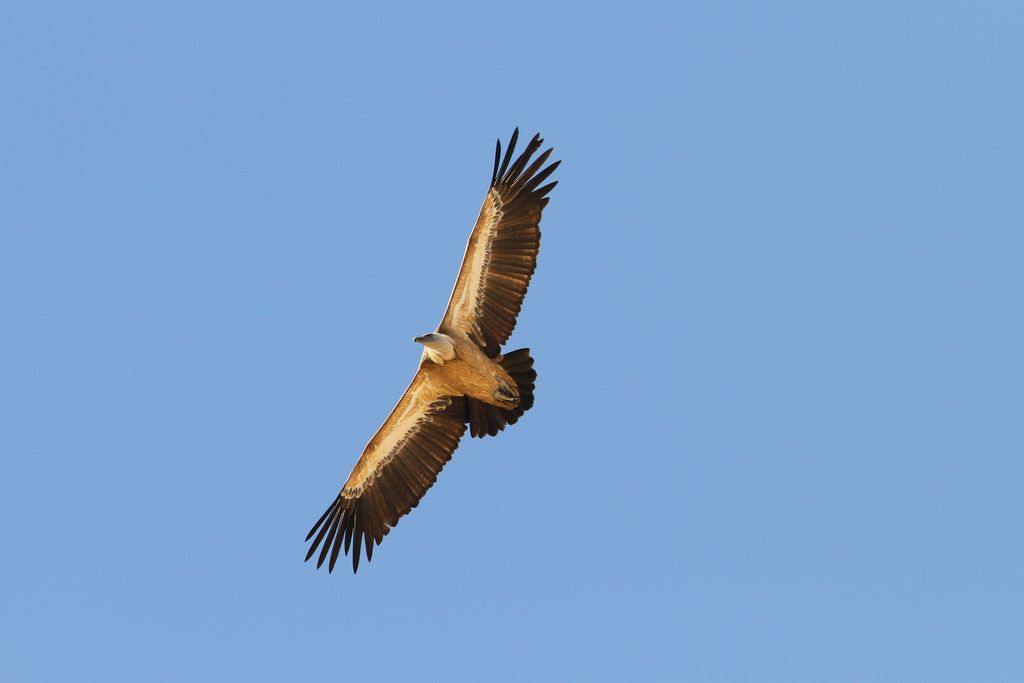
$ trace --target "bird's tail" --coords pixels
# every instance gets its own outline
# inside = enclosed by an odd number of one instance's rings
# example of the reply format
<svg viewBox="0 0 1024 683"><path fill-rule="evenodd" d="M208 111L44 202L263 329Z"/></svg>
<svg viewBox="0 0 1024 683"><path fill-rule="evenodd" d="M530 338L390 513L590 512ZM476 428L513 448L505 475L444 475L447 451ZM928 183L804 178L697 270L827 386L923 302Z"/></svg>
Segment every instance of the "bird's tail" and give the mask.
<svg viewBox="0 0 1024 683"><path fill-rule="evenodd" d="M522 415L533 406L535 381L537 374L533 367L533 359L529 353L529 349L521 349L504 354L496 360L517 384L520 397L519 403L515 408L507 410L467 397L467 414L471 435L475 437L494 436L508 425L515 424Z"/></svg>

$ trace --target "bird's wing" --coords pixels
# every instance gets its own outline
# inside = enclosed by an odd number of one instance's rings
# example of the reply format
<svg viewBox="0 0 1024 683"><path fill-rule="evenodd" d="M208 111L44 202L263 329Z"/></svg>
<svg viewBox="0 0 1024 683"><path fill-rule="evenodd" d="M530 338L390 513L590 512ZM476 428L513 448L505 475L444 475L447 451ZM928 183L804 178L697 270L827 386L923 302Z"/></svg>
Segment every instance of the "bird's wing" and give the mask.
<svg viewBox="0 0 1024 683"><path fill-rule="evenodd" d="M388 418L367 445L340 493L310 531L305 540L313 540L306 557L308 561L322 545L316 565L318 569L329 555L329 570L333 572L342 544L347 555L352 544L353 571L359 566L361 546L365 546L367 561L371 559L374 544L379 544L398 520L416 506L450 459L466 429L465 398L444 395L444 391L422 367Z"/></svg>
<svg viewBox="0 0 1024 683"><path fill-rule="evenodd" d="M530 141L522 154L510 165L518 135L516 129L502 158L500 139L497 145L492 179L477 221L469 238L463 261L441 327L448 326L462 330L491 357L495 357L514 329L536 262L539 249L541 212L549 201L546 196L558 181L540 186L559 165L559 161L544 166L552 152L550 148L531 161L543 141L538 134Z"/></svg>

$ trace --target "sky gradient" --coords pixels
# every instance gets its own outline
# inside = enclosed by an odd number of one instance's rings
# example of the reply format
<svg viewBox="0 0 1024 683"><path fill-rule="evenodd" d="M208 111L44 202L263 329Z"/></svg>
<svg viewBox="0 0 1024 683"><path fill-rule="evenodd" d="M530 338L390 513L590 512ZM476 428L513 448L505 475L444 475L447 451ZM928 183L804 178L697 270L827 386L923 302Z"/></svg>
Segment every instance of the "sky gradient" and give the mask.
<svg viewBox="0 0 1024 683"><path fill-rule="evenodd" d="M1024 88L1024 11L1018 3L676 4L364 5L191 3L17 3L0 16L0 314L0 508L3 555L2 681L434 680L439 681L1024 681L1024 316ZM539 130L563 161L544 221L539 266L509 348L532 347L538 371L535 408L496 439L465 440L435 486L353 577L345 560L331 576L304 563L303 539L413 375L421 349L410 340L439 322L491 171L494 140L518 126L525 136Z"/></svg>

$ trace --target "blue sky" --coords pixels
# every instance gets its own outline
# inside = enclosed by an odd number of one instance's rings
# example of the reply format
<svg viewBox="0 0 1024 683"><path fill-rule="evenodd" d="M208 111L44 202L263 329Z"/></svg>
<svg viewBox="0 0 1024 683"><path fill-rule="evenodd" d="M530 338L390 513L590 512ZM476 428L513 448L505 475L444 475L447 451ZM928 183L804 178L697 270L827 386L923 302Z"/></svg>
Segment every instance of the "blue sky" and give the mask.
<svg viewBox="0 0 1024 683"><path fill-rule="evenodd" d="M1024 680L1024 434L1024 342L1023 10L1015 3L536 4L355 6L228 3L21 4L5 8L0 26L0 313L0 466L3 555L2 680L373 680L1016 681ZM413 374L420 350L410 340L439 321L491 170L493 143L516 127L541 132L564 161L544 221L540 263L510 348L532 347L539 372L536 407L497 439L466 441L417 510L401 522L358 575L303 565L303 538Z"/></svg>

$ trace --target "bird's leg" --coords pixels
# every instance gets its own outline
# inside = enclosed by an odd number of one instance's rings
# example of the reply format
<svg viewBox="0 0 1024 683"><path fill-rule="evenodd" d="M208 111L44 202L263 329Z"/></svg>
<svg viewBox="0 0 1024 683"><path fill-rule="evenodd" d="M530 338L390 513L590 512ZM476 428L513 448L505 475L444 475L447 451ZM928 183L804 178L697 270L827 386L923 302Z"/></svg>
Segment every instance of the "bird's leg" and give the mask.
<svg viewBox="0 0 1024 683"><path fill-rule="evenodd" d="M516 388L503 380L500 380L494 393L494 397L497 403L503 407L515 407L519 401L519 394Z"/></svg>

